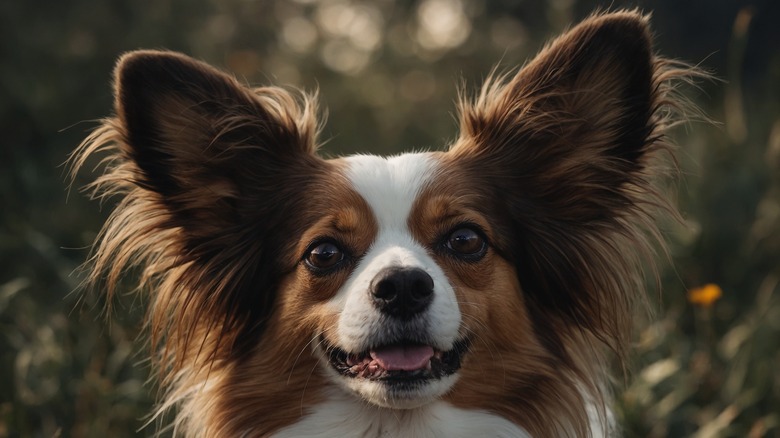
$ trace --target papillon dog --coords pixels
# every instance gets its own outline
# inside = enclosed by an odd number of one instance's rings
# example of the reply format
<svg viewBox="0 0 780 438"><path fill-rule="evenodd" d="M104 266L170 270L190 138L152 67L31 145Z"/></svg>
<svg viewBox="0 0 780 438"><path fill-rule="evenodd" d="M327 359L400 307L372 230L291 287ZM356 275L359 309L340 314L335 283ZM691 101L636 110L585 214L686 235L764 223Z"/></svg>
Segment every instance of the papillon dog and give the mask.
<svg viewBox="0 0 780 438"><path fill-rule="evenodd" d="M103 158L103 171L92 184L93 196L118 200L94 247L89 282L111 295L129 268L148 299L147 325L153 359L163 391L156 416L170 418L175 435L202 437L602 437L620 433L611 405L609 368L626 360L634 312L644 307L644 284L662 239L656 219L674 212L665 189L675 166L667 131L679 112L675 86L695 70L655 55L647 17L633 10L594 14L545 46L537 56L512 73L492 74L476 93L463 92L458 100L459 136L443 150L390 156L358 155L327 159L318 154L318 111L315 95L273 87L250 88L227 73L181 54L164 51L136 51L122 55L115 70L115 115L105 120L71 156L74 173L94 154Z"/></svg>

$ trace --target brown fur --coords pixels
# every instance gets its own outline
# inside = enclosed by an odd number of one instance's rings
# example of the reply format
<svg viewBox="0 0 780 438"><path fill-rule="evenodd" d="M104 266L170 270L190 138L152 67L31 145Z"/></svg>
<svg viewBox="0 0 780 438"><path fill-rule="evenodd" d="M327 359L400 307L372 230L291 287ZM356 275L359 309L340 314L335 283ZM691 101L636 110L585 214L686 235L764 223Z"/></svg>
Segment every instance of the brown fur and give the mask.
<svg viewBox="0 0 780 438"><path fill-rule="evenodd" d="M543 345L534 353L511 351L502 354L505 379L479 383L464 377L452 395L454 404L488 406L523 425L535 436L556 436L572 429L577 436L587 436L587 414L576 381L593 396L603 417L608 402L605 346L624 360L636 304L645 302L643 273L655 273L653 250L663 242L655 220L665 212L675 214L659 184L669 174L671 153L665 136L677 101L672 98L674 82L701 74L696 71L653 55L647 19L631 11L592 17L553 42L512 78L494 77L488 80L475 100L461 99L461 136L445 156L446 181L459 181L458 186L481 190L481 195L471 194L473 206L493 221L494 245L512 266L501 272L508 284L517 277L516 292L524 298L524 313L532 322L535 343L521 338L503 348L511 350L521 345ZM494 318L490 333L512 333L518 319L518 311ZM474 390L472 398L459 399L465 385Z"/></svg>
<svg viewBox="0 0 780 438"><path fill-rule="evenodd" d="M339 160L327 161L317 157L315 98L274 88L250 89L205 64L172 53L144 51L124 55L116 67L116 114L84 141L71 157L74 174L91 155L104 153L105 172L91 186L95 198L121 197L97 241L89 282L113 295L126 268L141 267L140 288L150 292L148 327L161 383L167 392L159 410L177 409L176 432L198 436L264 436L296 421L323 397L320 391L327 383L310 351L317 333L329 334L336 318L323 304L347 278L348 270L320 279L302 269L300 261L309 244L322 235L338 236L342 245L358 256L367 250L378 230L369 208L345 181ZM594 15L546 47L513 77L493 75L473 99L462 97L460 105L461 135L448 151L437 154L442 169L416 203L408 225L419 242L431 242L459 222L468 221L483 228L492 248L481 262L466 267L440 256L436 258L454 285L464 319L462 331L474 340L457 384L446 399L458 407L490 410L524 427L535 436L588 435L583 389L593 396L605 417L607 408L606 349L625 357L634 306L644 300L642 272L652 267L653 244L662 240L654 221L661 209L671 211L659 187L667 172L665 133L674 110L673 82L699 73L653 55L647 19L634 11Z"/></svg>
<svg viewBox="0 0 780 438"><path fill-rule="evenodd" d="M489 251L483 259L476 263L462 264L445 255L436 256L437 263L442 266L456 291L463 318L462 337L474 340L464 361L459 381L446 399L455 405L464 408L476 407L497 413L524 427L535 436L560 436L576 424L577 429L585 430L587 423L577 424L575 419L586 420L585 406L571 370L557 365L558 361L537 339L515 268L498 251ZM410 226L418 241L427 242L435 241L437 236L462 223L476 224L486 233L487 240L494 243L502 239L490 225L496 222L490 211L491 205L479 196L474 196L473 184L468 183L468 175L458 175L445 171L447 175L442 175L418 198L415 209L410 215ZM443 169L451 169L448 162Z"/></svg>

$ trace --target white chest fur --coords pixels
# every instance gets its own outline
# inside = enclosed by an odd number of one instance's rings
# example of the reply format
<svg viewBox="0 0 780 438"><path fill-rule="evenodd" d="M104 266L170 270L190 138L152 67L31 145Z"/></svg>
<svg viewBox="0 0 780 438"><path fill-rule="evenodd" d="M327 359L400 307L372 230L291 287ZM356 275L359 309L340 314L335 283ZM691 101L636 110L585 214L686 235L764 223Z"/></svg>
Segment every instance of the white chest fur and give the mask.
<svg viewBox="0 0 780 438"><path fill-rule="evenodd" d="M360 401L335 389L327 401L319 405L308 415L299 422L277 433L274 437L281 438L291 437L308 438L342 437L369 438L389 437L422 438L485 437L530 438L527 432L501 417L486 412L460 409L444 402L436 402L416 409L404 410L381 409Z"/></svg>

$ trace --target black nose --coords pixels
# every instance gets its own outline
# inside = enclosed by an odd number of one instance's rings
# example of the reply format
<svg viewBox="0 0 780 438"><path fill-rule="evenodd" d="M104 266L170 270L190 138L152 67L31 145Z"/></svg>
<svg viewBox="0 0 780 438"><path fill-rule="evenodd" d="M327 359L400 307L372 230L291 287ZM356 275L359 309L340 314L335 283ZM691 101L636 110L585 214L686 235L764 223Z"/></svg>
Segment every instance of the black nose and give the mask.
<svg viewBox="0 0 780 438"><path fill-rule="evenodd" d="M387 315L406 320L425 310L432 300L434 284L433 279L424 271L418 268L392 267L380 271L370 284L371 292L375 304L380 311Z"/></svg>

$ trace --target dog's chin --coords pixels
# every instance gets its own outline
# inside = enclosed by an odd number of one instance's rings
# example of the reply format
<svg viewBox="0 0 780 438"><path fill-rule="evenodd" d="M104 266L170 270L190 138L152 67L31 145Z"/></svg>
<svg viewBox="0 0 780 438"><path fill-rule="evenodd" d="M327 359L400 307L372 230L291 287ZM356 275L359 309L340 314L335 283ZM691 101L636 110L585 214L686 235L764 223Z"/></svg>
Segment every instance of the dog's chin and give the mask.
<svg viewBox="0 0 780 438"><path fill-rule="evenodd" d="M456 341L450 349L442 351L418 342L400 342L389 345L382 345L357 353L347 352L322 338L320 342L320 353L327 365L329 377L337 384L364 400L381 407L396 409L410 409L422 406L438 399L448 392L456 381L463 357L468 352L469 342L465 339ZM386 358L388 356L406 357L399 362Z"/></svg>

